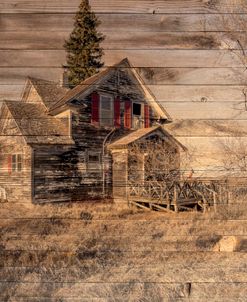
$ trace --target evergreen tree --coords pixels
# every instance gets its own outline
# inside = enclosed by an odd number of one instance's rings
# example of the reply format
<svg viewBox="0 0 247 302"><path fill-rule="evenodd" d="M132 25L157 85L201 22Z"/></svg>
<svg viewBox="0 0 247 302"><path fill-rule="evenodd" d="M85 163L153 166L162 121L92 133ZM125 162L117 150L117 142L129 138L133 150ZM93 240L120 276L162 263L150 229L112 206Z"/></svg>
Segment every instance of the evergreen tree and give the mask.
<svg viewBox="0 0 247 302"><path fill-rule="evenodd" d="M66 69L68 80L68 84L70 88L74 87L87 78L99 72L99 68L100 68L104 65L101 60L103 54L103 50L100 46L100 43L104 40L104 36L96 30L100 23L94 12L92 12L90 7L89 0L82 0L82 1L79 7L79 11L77 12L75 17L74 28L69 38L65 43L64 46L67 52L67 65L63 67Z"/></svg>

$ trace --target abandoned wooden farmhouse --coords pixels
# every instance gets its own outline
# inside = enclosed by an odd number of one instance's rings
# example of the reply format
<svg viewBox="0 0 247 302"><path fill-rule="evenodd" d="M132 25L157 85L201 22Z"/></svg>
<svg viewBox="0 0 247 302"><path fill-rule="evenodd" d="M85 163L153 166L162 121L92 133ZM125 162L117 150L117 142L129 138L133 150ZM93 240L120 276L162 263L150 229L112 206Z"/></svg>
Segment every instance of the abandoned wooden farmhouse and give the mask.
<svg viewBox="0 0 247 302"><path fill-rule="evenodd" d="M1 197L11 202L54 202L83 200L91 198L109 197L117 201L124 201L126 198L129 180L141 183L146 180L165 178L172 170L173 175L179 175L180 161L180 151L185 148L166 131L164 125L172 120L171 118L144 83L137 71L131 65L127 58L114 66L106 69L86 80L76 87L70 90L50 81L32 78L28 78L20 101L4 101L1 110L0 166L1 166L0 185ZM157 150L164 150L157 154Z"/></svg>

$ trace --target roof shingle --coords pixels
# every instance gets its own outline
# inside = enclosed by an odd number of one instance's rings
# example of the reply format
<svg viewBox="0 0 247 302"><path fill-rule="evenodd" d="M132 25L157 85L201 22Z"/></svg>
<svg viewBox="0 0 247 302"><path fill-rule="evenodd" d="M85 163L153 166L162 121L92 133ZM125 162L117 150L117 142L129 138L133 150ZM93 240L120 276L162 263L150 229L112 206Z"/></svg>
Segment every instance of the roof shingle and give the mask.
<svg viewBox="0 0 247 302"><path fill-rule="evenodd" d="M3 105L6 105L8 109L13 117L21 133L25 139L28 144L74 144L73 140L69 137L68 127L59 119L49 115L46 112L45 106L41 104L32 103L28 103L13 101L4 101Z"/></svg>
<svg viewBox="0 0 247 302"><path fill-rule="evenodd" d="M36 78L31 77L27 78L34 87L41 98L44 104L48 110L56 103L62 98L64 97L69 90L68 88L63 87L58 84L54 82Z"/></svg>

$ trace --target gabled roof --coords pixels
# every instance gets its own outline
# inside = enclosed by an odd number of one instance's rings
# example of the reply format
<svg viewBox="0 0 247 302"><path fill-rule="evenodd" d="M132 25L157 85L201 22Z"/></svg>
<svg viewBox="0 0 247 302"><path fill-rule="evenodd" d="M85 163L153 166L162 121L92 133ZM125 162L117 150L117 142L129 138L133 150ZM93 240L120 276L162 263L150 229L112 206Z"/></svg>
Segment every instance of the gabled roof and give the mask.
<svg viewBox="0 0 247 302"><path fill-rule="evenodd" d="M127 58L114 65L105 69L97 74L83 81L78 85L74 88L66 93L58 102L51 107L51 111L56 110L64 106L71 100L79 95L86 93L90 93L95 90L95 86L101 83L110 73L118 68L123 67L128 69L139 84L140 88L143 92L146 97L146 100L154 110L155 113L162 119L171 120L170 115L166 111L158 102L154 95L146 85L141 77L134 67L132 66Z"/></svg>
<svg viewBox="0 0 247 302"><path fill-rule="evenodd" d="M98 81L103 79L105 75L109 74L108 73L112 68L109 67L104 70L93 76L83 81L72 89L67 92L60 100L51 107L51 111L63 106L67 104L67 102L68 102L74 98L76 98L80 93L80 95L87 91L90 87L93 87L94 89L96 88L92 86L95 85Z"/></svg>
<svg viewBox="0 0 247 302"><path fill-rule="evenodd" d="M54 82L36 78L32 77L28 77L22 96L22 101L25 101L28 96L30 90L32 86L34 87L44 104L47 109L48 110L64 96L69 90L68 88L63 87L58 84Z"/></svg>
<svg viewBox="0 0 247 302"><path fill-rule="evenodd" d="M50 116L46 113L46 109L44 105L35 103L29 103L14 101L3 101L2 113L5 106L6 106L16 123L19 129L27 144L74 144L73 140L69 137L68 132L68 128L58 119L52 116Z"/></svg>
<svg viewBox="0 0 247 302"><path fill-rule="evenodd" d="M162 131L164 135L170 139L179 147L184 151L186 151L187 150L185 146L184 146L177 140L168 132L161 126L159 125L157 126L156 126L148 128L142 128L132 132L109 145L108 147L110 150L115 149L120 149L125 148L130 144L158 130Z"/></svg>

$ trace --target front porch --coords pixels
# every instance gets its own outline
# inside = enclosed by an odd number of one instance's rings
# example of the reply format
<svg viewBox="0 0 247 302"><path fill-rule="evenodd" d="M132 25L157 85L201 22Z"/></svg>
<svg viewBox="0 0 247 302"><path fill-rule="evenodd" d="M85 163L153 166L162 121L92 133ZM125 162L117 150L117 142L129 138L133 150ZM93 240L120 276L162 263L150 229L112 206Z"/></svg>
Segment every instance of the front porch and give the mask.
<svg viewBox="0 0 247 302"><path fill-rule="evenodd" d="M134 191L141 194L134 197L140 198L138 197L146 198L146 201L155 197L152 193L149 197L144 194L146 188L145 183L151 183L151 181L169 181L177 179L180 177L180 151L184 148L175 138L170 136L160 125L155 127L140 129L116 141L108 146L112 156L112 175L113 197L115 202L123 202L127 204L129 203L129 198ZM153 187L151 191L158 190ZM134 198L130 201L134 202Z"/></svg>
<svg viewBox="0 0 247 302"><path fill-rule="evenodd" d="M217 210L217 205L219 204L228 203L229 196L226 183L215 180L201 180L193 179L195 180L188 179L190 180L181 180L160 182L154 181L147 181L143 183L132 182L128 182L127 191L127 200L129 205L134 205L140 208L161 211L172 212L199 210L206 212L209 207L213 206L215 211Z"/></svg>
<svg viewBox="0 0 247 302"><path fill-rule="evenodd" d="M174 212L178 212L184 210L203 210L204 212L212 205L216 211L218 204L228 202L228 194L225 181L213 180L184 178L180 170L180 158L181 152L186 152L185 147L167 133L161 126L151 128L138 130L115 142L107 147L111 152L113 161L112 166L112 176L113 198L116 203L124 203L130 206L134 205L140 208L159 211Z"/></svg>

